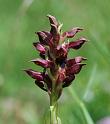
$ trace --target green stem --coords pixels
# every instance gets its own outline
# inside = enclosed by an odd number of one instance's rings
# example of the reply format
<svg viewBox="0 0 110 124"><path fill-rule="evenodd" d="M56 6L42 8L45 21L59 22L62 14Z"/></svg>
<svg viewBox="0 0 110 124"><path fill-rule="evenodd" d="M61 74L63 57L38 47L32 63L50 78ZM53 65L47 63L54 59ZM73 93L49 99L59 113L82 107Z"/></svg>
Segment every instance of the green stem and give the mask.
<svg viewBox="0 0 110 124"><path fill-rule="evenodd" d="M84 104L79 98L75 92L70 86L69 89L69 90L73 98L80 107L83 113L86 120L87 124L94 124L94 123L87 109L86 110L86 106Z"/></svg>
<svg viewBox="0 0 110 124"><path fill-rule="evenodd" d="M57 124L57 121L56 110L55 106L50 106L50 124Z"/></svg>
<svg viewBox="0 0 110 124"><path fill-rule="evenodd" d="M57 101L55 101L53 96L50 96L50 124L58 124L58 122L57 117L58 119L57 114Z"/></svg>

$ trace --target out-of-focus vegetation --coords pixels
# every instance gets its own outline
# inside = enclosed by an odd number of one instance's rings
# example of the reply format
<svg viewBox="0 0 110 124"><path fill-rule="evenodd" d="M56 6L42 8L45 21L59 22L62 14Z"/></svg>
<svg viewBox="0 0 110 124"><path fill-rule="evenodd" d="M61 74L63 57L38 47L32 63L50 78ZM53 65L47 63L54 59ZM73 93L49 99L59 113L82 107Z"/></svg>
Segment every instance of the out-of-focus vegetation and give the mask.
<svg viewBox="0 0 110 124"><path fill-rule="evenodd" d="M67 30L75 26L83 27L85 30L77 35L77 37L82 36L86 36L86 38L90 40L86 45L78 51L71 50L69 57L73 57L79 54L88 58L87 65L83 69L71 86L72 90L76 92L81 101L85 104L86 108L95 124L102 118L110 116L110 27L110 1L108 0L44 0L0 0L0 124L42 124L43 117L49 107L49 102L48 95L37 87L35 86L34 81L21 70L25 68L42 69L27 61L38 57L38 54L32 45L32 43L38 40L34 32L41 30L49 30L49 24L46 15L51 14L57 17L61 23L63 21L63 30ZM84 114L80 107L75 100L73 95L69 88L65 88L63 92L62 96L59 102L60 116L63 124L87 124Z"/></svg>

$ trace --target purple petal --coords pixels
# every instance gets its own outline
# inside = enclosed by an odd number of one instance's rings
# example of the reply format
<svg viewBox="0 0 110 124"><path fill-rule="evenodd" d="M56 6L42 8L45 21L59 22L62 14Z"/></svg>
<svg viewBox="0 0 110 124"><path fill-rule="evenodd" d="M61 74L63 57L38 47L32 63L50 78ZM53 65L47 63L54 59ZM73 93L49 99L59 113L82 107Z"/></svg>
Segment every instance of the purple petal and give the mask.
<svg viewBox="0 0 110 124"><path fill-rule="evenodd" d="M76 57L73 59L71 59L67 60L66 66L69 67L70 67L75 64L78 63L80 63L84 60L88 60L86 58L79 56L77 57Z"/></svg>
<svg viewBox="0 0 110 124"><path fill-rule="evenodd" d="M40 59L39 59L30 60L36 64L45 68L49 68L53 65L52 61L48 60Z"/></svg>
<svg viewBox="0 0 110 124"><path fill-rule="evenodd" d="M44 83L45 82L41 81L36 80L35 83L36 85L42 89L42 90L46 91L48 90L44 87Z"/></svg>
<svg viewBox="0 0 110 124"><path fill-rule="evenodd" d="M38 43L33 43L33 44L38 51L42 54L45 54L46 50L44 46L37 42Z"/></svg>
<svg viewBox="0 0 110 124"><path fill-rule="evenodd" d="M69 44L69 48L72 48L76 50L80 48L81 48L81 47L87 40L85 38L81 38L79 39L74 42L70 42Z"/></svg>
<svg viewBox="0 0 110 124"><path fill-rule="evenodd" d="M75 79L75 75L69 75L69 77L68 75L64 81L63 88L65 87L69 87L67 86L71 85L72 81Z"/></svg>
<svg viewBox="0 0 110 124"><path fill-rule="evenodd" d="M78 74L80 71L82 67L83 66L87 64L76 63L78 64L74 64L73 66L67 68L66 71L66 75L68 75L68 76L72 74Z"/></svg>
<svg viewBox="0 0 110 124"><path fill-rule="evenodd" d="M23 70L26 72L26 73L34 79L38 79L36 80L41 81L43 80L43 77L41 73L33 70L32 69Z"/></svg>

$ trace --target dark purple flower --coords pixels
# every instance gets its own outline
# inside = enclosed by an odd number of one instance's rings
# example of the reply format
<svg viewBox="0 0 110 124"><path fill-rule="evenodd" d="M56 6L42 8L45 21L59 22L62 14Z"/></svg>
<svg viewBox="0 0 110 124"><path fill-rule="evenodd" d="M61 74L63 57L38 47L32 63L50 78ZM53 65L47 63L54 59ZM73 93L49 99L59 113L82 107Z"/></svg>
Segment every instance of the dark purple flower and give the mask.
<svg viewBox="0 0 110 124"><path fill-rule="evenodd" d="M83 44L87 41L86 39L82 37L77 40L70 42L69 43L68 38L72 38L79 32L83 30L82 28L77 27L73 28L69 31L62 33L61 29L62 25L58 22L54 16L48 15L48 20L49 18L51 28L50 31L42 31L36 32L37 36L38 34L39 42L33 43L33 44L38 52L39 52L39 54L42 59L35 59L30 61L34 62L37 65L43 67L43 72L38 72L30 69L26 70L25 70L29 76L30 76L35 79L35 84L42 89L42 90L47 91L50 96L54 94L56 100L59 98L62 92L63 87L67 87L72 84L72 82L85 64L83 63L82 62L87 59L81 56L80 56L70 59L68 59L68 55L69 49L73 49L77 50L81 48Z"/></svg>

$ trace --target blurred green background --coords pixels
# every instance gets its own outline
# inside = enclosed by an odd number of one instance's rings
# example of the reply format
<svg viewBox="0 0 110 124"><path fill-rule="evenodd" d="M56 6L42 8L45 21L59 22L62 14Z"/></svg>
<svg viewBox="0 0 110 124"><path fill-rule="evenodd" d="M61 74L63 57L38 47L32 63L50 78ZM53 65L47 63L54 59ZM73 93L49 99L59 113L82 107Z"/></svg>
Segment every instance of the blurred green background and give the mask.
<svg viewBox="0 0 110 124"><path fill-rule="evenodd" d="M38 57L38 54L32 45L32 43L38 40L37 36L35 35L35 31L44 30L48 30L50 29L48 20L46 16L47 14L51 14L57 17L58 20L63 23L63 31L67 31L67 30L77 26L79 27L83 27L85 30L77 35L76 38L84 36L91 41L84 45L81 49L77 51L71 50L69 57L74 57L78 55L81 55L88 58L87 65L83 68L81 72L71 86L71 88L65 88L61 97L59 101L59 115L62 121L62 124L89 124L85 118L84 113L79 104L76 102L72 91L75 91L80 100L84 103L88 111L89 115L93 120L95 124L102 118L110 116L110 27L110 1L108 0L48 0L0 0L0 124L43 124L43 117L48 109L49 107L49 99L47 94L34 85L34 80L29 77L21 70L25 68L30 68L38 70L42 69L27 61Z"/></svg>

